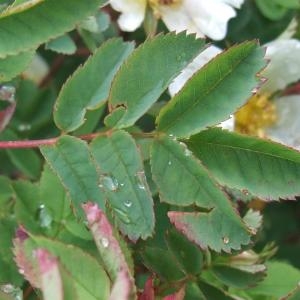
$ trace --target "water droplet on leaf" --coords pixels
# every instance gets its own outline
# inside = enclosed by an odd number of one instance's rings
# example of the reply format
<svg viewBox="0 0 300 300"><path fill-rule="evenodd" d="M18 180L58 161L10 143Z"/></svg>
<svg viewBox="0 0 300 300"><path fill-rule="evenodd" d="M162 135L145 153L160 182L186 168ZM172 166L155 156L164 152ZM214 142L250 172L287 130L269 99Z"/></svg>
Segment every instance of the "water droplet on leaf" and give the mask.
<svg viewBox="0 0 300 300"><path fill-rule="evenodd" d="M135 176L138 188L141 190L146 190L147 182L146 175L145 177L145 173L144 171L140 171L138 172L137 172Z"/></svg>
<svg viewBox="0 0 300 300"><path fill-rule="evenodd" d="M124 205L129 208L132 206L132 202L130 200L126 200L125 202L124 200Z"/></svg>
<svg viewBox="0 0 300 300"><path fill-rule="evenodd" d="M109 240L108 239L103 237L103 239L102 237L100 241L103 247L106 248L109 246Z"/></svg>
<svg viewBox="0 0 300 300"><path fill-rule="evenodd" d="M52 222L52 218L48 210L45 206L44 204L41 204L38 209L38 222L39 220L40 227L45 228L50 228Z"/></svg>
<svg viewBox="0 0 300 300"><path fill-rule="evenodd" d="M176 136L172 135L174 134L169 134L169 138L170 138L175 141L176 141Z"/></svg>
<svg viewBox="0 0 300 300"><path fill-rule="evenodd" d="M0 99L10 102L14 102L15 100L15 87L11 86L1 86L0 89Z"/></svg>
<svg viewBox="0 0 300 300"><path fill-rule="evenodd" d="M0 290L5 293L8 294L12 293L14 291L15 287L11 284L4 284L0 286Z"/></svg>
<svg viewBox="0 0 300 300"><path fill-rule="evenodd" d="M172 163L171 161L168 161L168 162L169 167Z"/></svg>
<svg viewBox="0 0 300 300"><path fill-rule="evenodd" d="M119 184L117 180L117 179L112 176L105 175L101 175L100 177L100 181L99 186L101 189L102 187L109 191L116 191L118 188Z"/></svg>
<svg viewBox="0 0 300 300"><path fill-rule="evenodd" d="M228 244L229 242L229 238L227 237L223 237L223 242L224 244Z"/></svg>
<svg viewBox="0 0 300 300"><path fill-rule="evenodd" d="M23 123L25 124L20 124L18 127L18 131L22 132L29 131L31 129L31 125L29 124Z"/></svg>
<svg viewBox="0 0 300 300"><path fill-rule="evenodd" d="M21 269L21 268L17 271L21 274L24 274L25 273L24 269Z"/></svg>

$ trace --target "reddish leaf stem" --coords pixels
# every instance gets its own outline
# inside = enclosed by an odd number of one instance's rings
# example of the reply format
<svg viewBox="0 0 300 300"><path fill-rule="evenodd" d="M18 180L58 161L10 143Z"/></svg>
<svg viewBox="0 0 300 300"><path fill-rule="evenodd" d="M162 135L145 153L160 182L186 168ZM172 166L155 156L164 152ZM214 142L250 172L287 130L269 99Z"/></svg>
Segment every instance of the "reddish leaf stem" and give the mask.
<svg viewBox="0 0 300 300"><path fill-rule="evenodd" d="M12 149L31 148L37 148L41 146L43 146L52 145L56 143L59 138L60 137L56 137L47 139L31 140L27 140L5 141L0 141L0 149ZM109 131L93 133L79 136L77 136L77 138L88 141L100 136L110 135L111 130L107 130ZM131 134L137 137L152 137L154 133L147 133L137 132Z"/></svg>

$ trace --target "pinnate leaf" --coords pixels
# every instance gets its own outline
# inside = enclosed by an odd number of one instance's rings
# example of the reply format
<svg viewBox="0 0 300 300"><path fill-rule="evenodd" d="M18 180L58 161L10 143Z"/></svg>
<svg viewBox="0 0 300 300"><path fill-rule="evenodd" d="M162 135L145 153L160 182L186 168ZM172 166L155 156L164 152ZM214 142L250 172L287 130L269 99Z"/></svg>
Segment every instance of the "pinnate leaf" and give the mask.
<svg viewBox="0 0 300 300"><path fill-rule="evenodd" d="M99 204L102 209L105 209L104 198L98 186L99 182L99 177L95 166L90 155L88 147L85 142L70 136L63 136L53 145L40 147L40 149L43 155L50 166L58 176L66 189L69 193L72 201L80 214L81 208L81 203L88 201L93 201Z"/></svg>
<svg viewBox="0 0 300 300"><path fill-rule="evenodd" d="M91 151L93 155L101 173L100 178L100 187L106 195L109 204L112 208L118 224L122 232L128 235L130 239L135 240L142 236L143 240L152 234L154 227L154 221L153 202L149 188L146 179L141 157L137 147L132 137L124 131L117 131L109 135L96 138L91 144Z"/></svg>
<svg viewBox="0 0 300 300"><path fill-rule="evenodd" d="M300 195L300 188L299 184L300 176L300 157L299 152L273 142L229 132L217 128L213 128L194 136L188 141L188 145L193 152L203 163L220 183L229 187L248 190L252 194L269 200L281 198L292 198L296 195Z"/></svg>
<svg viewBox="0 0 300 300"><path fill-rule="evenodd" d="M28 9L20 10L11 14L6 14L0 15L0 38L1 42L0 47L0 58L3 58L9 55L13 55L28 50L37 48L41 44L47 41L73 29L77 23L93 13L104 1L100 0L90 0L82 2L81 0L66 0L62 1L58 0L52 0L50 1L42 1Z"/></svg>
<svg viewBox="0 0 300 300"><path fill-rule="evenodd" d="M232 47L217 56L197 72L161 111L157 119L158 126L158 130L172 134L178 137L188 137L208 127L216 124L229 118L229 115L235 112L251 96L251 92L258 84L258 79L256 75L266 64L263 58L264 54L264 50L258 46L257 42L253 41L244 43Z"/></svg>
<svg viewBox="0 0 300 300"><path fill-rule="evenodd" d="M83 66L78 68L72 76L68 80L63 87L59 95L55 105L54 115L54 119L57 126L64 131L72 131L76 129L84 123L84 117L87 110L95 109L101 105L107 99L112 79L122 63L133 50L133 44L123 42L119 39L115 39L107 42L98 49L87 61Z"/></svg>
<svg viewBox="0 0 300 300"><path fill-rule="evenodd" d="M202 249L210 248L217 251L223 250L228 252L232 249L240 249L241 245L249 243L250 239L246 226L238 215L225 195L218 187L206 170L187 148L184 144L179 143L170 138L165 136L155 140L153 146L151 160L153 178L157 184L162 201L181 206L195 205L212 210L206 213L197 213L169 212L169 218L176 228L187 236L191 241L196 242Z"/></svg>
<svg viewBox="0 0 300 300"><path fill-rule="evenodd" d="M183 32L178 34L172 33L164 35L159 35L152 39L148 40L135 50L118 72L113 82L109 98L109 103L111 114L106 119L106 124L111 127L122 128L131 126L149 109L183 68L187 66L200 51L203 50L204 40L199 39L195 39L195 35L187 35Z"/></svg>

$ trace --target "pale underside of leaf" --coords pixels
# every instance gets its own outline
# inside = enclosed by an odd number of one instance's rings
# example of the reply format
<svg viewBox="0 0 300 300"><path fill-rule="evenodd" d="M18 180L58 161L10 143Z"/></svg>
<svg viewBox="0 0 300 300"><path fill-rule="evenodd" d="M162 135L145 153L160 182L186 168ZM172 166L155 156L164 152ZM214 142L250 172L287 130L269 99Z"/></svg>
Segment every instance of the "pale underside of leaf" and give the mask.
<svg viewBox="0 0 300 300"><path fill-rule="evenodd" d="M300 195L300 188L299 184L300 178L300 153L297 151L279 144L269 141L252 137L240 135L236 133L232 133L217 128L213 128L203 132L191 138L188 142L189 147L194 153L203 163L220 183L229 187L247 190L252 194L268 200L275 200L279 198L292 198L296 195Z"/></svg>
<svg viewBox="0 0 300 300"><path fill-rule="evenodd" d="M184 32L179 34L171 33L164 35L160 35L152 39L148 40L135 50L118 72L113 82L109 98L109 105L111 114L106 118L106 124L111 127L122 128L128 127L134 124L152 105L164 91L179 72L191 62L204 48L204 40L195 39L195 35L188 35Z"/></svg>
<svg viewBox="0 0 300 300"><path fill-rule="evenodd" d="M97 163L101 173L100 178L100 186L107 198L109 204L113 210L115 217L122 232L128 235L130 239L135 240L140 237L145 238L151 236L154 226L154 221L153 202L145 176L141 156L134 141L130 135L123 131L117 131L109 136L96 138L91 144L91 151Z"/></svg>
<svg viewBox="0 0 300 300"><path fill-rule="evenodd" d="M257 73L267 64L263 58L265 51L254 42L247 42L230 48L217 56L197 72L161 111L157 119L158 130L180 137L188 137L208 127L216 124L229 118L229 116L245 103L247 99L251 96L251 92L258 84Z"/></svg>

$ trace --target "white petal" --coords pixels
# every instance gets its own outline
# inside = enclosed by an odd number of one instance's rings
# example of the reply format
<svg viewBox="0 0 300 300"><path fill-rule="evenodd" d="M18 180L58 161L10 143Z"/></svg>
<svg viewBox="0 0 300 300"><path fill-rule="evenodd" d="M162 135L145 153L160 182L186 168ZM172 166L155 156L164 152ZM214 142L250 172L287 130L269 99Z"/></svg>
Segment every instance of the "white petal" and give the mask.
<svg viewBox="0 0 300 300"><path fill-rule="evenodd" d="M169 91L172 96L176 94L184 85L188 79L192 77L192 75L218 54L221 52L221 49L215 46L210 46L198 55L181 73L181 74L176 77L169 87Z"/></svg>
<svg viewBox="0 0 300 300"><path fill-rule="evenodd" d="M293 95L291 96L286 96L275 99L274 102L276 106L278 115L278 120L275 125L266 129L266 133L269 138L275 141L300 150L300 120L299 116L300 114L300 95Z"/></svg>
<svg viewBox="0 0 300 300"><path fill-rule="evenodd" d="M144 19L147 1L146 3L146 0L110 0L110 3L113 8L117 11L121 12L121 15L118 20L118 23L120 27L123 31L128 31L130 32L136 30L142 23Z"/></svg>
<svg viewBox="0 0 300 300"><path fill-rule="evenodd" d="M235 10L229 5L220 0L183 0L182 5L161 5L157 8L164 22L170 31L181 31L186 30L190 33L196 33L198 37L202 37L205 35L213 39L218 40L222 39L225 37L227 30L227 24L229 19L236 16ZM241 1L233 1L237 3Z"/></svg>
<svg viewBox="0 0 300 300"><path fill-rule="evenodd" d="M262 76L266 77L268 80L261 88L261 92L272 93L276 91L284 89L288 85L297 81L300 79L300 41L293 39L289 39L287 40L276 40L265 45L267 46L266 58L270 59L270 63L262 73Z"/></svg>
<svg viewBox="0 0 300 300"><path fill-rule="evenodd" d="M236 8L241 8L241 7L244 2L244 0L219 0L221 1L232 6Z"/></svg>
<svg viewBox="0 0 300 300"><path fill-rule="evenodd" d="M230 131L234 131L234 116L232 115L231 114L230 118L222 122L217 126L220 127L223 129L229 130Z"/></svg>

